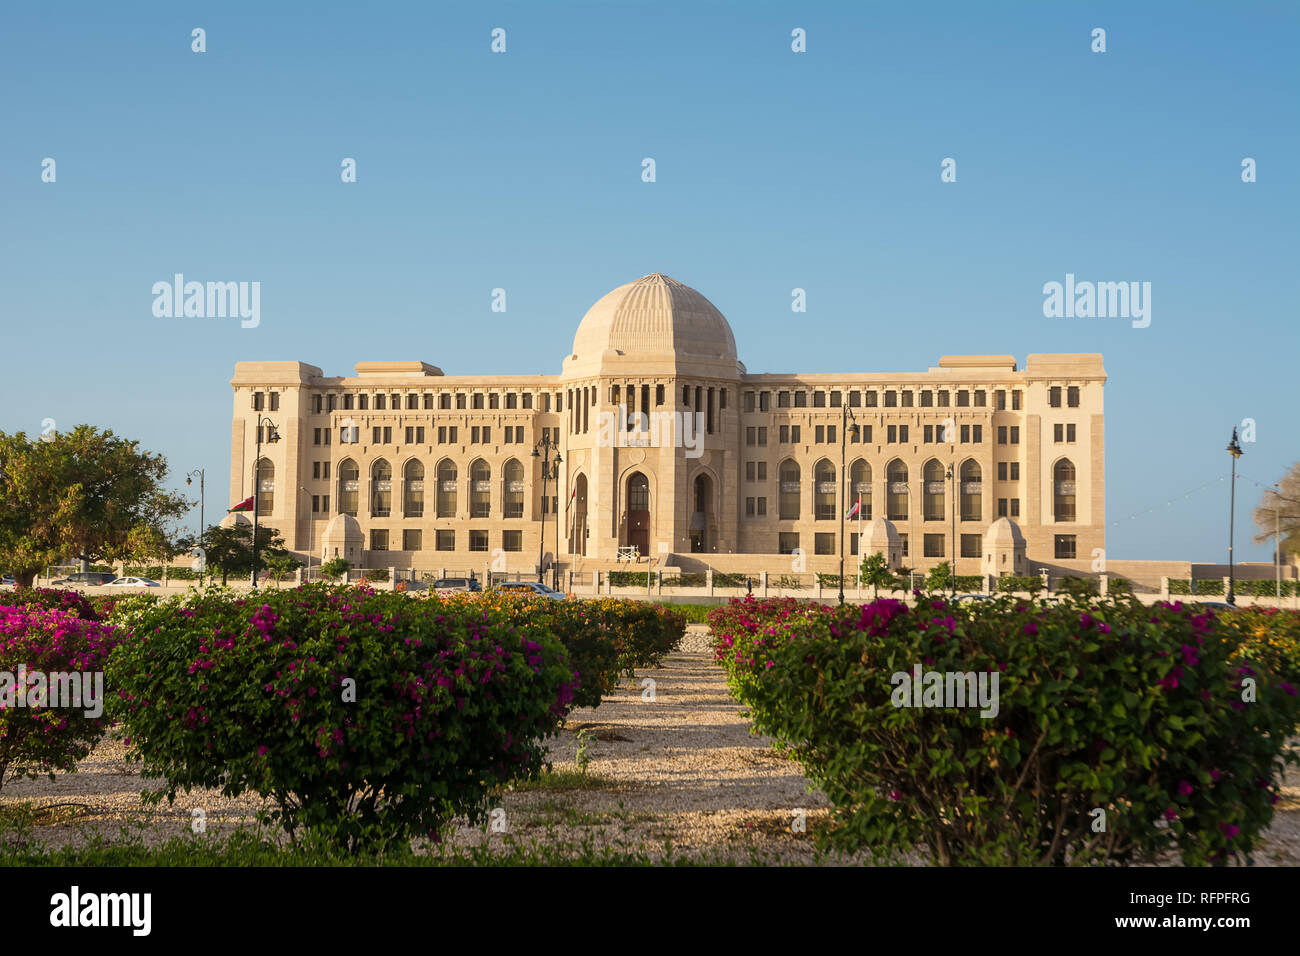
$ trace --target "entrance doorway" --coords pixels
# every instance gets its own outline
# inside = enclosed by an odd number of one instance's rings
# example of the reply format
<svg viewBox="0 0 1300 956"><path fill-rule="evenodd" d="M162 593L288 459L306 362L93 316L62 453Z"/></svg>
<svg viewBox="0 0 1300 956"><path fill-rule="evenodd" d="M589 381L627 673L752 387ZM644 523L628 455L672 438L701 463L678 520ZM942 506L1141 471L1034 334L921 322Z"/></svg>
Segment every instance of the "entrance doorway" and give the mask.
<svg viewBox="0 0 1300 956"><path fill-rule="evenodd" d="M637 472L629 477L627 483L628 516L627 531L627 542L629 546L637 546L640 555L649 555L650 525L650 497L648 480L644 474Z"/></svg>

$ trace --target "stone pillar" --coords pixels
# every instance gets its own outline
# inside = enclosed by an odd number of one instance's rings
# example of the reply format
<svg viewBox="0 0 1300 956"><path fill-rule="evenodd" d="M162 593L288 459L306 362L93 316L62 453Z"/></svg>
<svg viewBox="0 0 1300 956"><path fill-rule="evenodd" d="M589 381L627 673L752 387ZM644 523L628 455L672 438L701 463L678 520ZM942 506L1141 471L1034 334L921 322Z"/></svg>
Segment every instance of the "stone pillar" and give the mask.
<svg viewBox="0 0 1300 956"><path fill-rule="evenodd" d="M1099 576L1099 593L1102 598L1108 596L1109 590L1109 584L1108 575L1102 572Z"/></svg>
<svg viewBox="0 0 1300 956"><path fill-rule="evenodd" d="M1051 593L1050 588L1050 574L1044 570L1040 575L1042 581L1044 593L1049 594Z"/></svg>
<svg viewBox="0 0 1300 956"><path fill-rule="evenodd" d="M1162 576L1161 578L1160 599L1167 601L1169 598L1169 576Z"/></svg>
<svg viewBox="0 0 1300 956"><path fill-rule="evenodd" d="M712 568L708 568L706 571L706 588L709 596L714 596L714 572Z"/></svg>
<svg viewBox="0 0 1300 956"><path fill-rule="evenodd" d="M765 570L760 572L760 583L761 595L764 599L768 597L768 572Z"/></svg>

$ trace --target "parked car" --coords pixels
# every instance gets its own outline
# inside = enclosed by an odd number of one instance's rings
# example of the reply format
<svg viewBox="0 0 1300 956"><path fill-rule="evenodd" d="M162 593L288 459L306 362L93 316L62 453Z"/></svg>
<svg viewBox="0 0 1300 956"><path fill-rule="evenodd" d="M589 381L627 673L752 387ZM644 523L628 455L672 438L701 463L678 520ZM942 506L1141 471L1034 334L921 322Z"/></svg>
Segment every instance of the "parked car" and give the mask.
<svg viewBox="0 0 1300 956"><path fill-rule="evenodd" d="M110 572L75 572L64 578L52 581L52 586L98 586L108 584L117 579L117 575Z"/></svg>
<svg viewBox="0 0 1300 956"><path fill-rule="evenodd" d="M474 577L450 577L436 580L433 585L434 590L440 592L478 592L482 590L480 583Z"/></svg>
<svg viewBox="0 0 1300 956"><path fill-rule="evenodd" d="M541 596L561 600L565 600L565 594L539 582L523 581L514 581L510 582L499 582L494 589L507 593L523 594L533 596Z"/></svg>
<svg viewBox="0 0 1300 956"><path fill-rule="evenodd" d="M133 576L118 577L114 580L109 582L104 586L121 587L161 587L160 583L148 578Z"/></svg>
<svg viewBox="0 0 1300 956"><path fill-rule="evenodd" d="M15 584L15 578L10 574L7 573L0 576L0 586L4 586L8 585L11 586Z"/></svg>
<svg viewBox="0 0 1300 956"><path fill-rule="evenodd" d="M1213 608L1217 610L1234 610L1235 606L1222 601L1196 601L1195 603L1203 607Z"/></svg>
<svg viewBox="0 0 1300 956"><path fill-rule="evenodd" d="M956 603L969 603L995 601L997 599L991 595L976 593L965 593L957 596Z"/></svg>

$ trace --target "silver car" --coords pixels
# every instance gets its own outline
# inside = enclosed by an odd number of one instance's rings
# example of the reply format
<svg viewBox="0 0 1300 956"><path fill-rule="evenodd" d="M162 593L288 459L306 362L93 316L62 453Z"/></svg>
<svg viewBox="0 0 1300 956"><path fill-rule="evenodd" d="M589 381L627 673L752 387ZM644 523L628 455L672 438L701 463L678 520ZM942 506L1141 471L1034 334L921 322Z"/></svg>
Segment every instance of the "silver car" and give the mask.
<svg viewBox="0 0 1300 956"><path fill-rule="evenodd" d="M514 582L502 582L495 585L495 589L503 592L543 597L560 600L565 600L564 592L557 591L544 584L537 582L516 581Z"/></svg>

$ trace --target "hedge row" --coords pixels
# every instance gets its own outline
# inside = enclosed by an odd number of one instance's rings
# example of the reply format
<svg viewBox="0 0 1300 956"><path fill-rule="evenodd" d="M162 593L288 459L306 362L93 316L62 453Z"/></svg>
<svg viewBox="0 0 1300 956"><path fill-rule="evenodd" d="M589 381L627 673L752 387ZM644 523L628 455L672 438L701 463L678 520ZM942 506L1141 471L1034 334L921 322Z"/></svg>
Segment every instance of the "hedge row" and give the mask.
<svg viewBox="0 0 1300 956"><path fill-rule="evenodd" d="M896 856L922 846L937 864L1075 864L1154 861L1164 851L1178 852L1186 865L1247 860L1272 816L1285 766L1299 761L1285 744L1300 722L1300 616L1294 612L1226 612L1222 617L1193 604L1073 601L1048 607L1008 598L969 606L928 599L914 608L885 598L864 607L798 607L782 602L736 601L710 615L718 656L735 694L750 710L755 729L784 743L835 807L830 845ZM990 692L973 705L952 694L959 688ZM908 685L919 670L923 675L919 700Z"/></svg>

